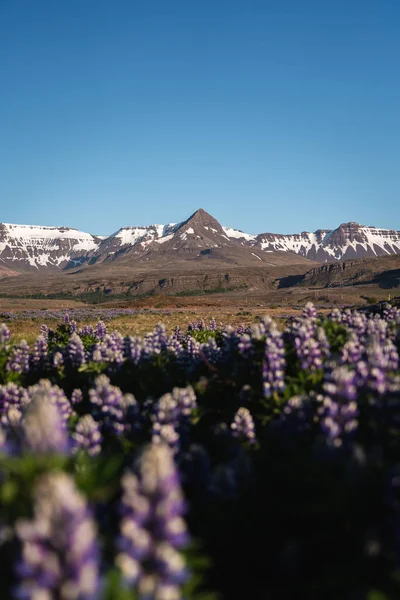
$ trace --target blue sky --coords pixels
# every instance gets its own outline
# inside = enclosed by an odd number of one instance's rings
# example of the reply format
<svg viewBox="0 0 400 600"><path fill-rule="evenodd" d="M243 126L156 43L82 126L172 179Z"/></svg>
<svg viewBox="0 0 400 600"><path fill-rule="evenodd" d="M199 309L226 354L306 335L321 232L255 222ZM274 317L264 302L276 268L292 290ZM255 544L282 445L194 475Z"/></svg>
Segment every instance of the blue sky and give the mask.
<svg viewBox="0 0 400 600"><path fill-rule="evenodd" d="M400 229L400 83L398 62L400 54L400 2L394 0L71 0L0 0L0 222L66 225L99 234L111 233L121 226L182 220L201 206L221 222L251 232L271 231L285 233L334 226L347 221Z"/></svg>

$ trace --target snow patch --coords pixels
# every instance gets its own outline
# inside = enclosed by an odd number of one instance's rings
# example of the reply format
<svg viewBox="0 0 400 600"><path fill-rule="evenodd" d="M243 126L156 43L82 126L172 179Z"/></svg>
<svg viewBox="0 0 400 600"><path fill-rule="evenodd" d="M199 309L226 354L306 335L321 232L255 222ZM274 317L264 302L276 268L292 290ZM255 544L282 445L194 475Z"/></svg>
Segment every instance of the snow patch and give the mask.
<svg viewBox="0 0 400 600"><path fill-rule="evenodd" d="M231 238L239 239L243 238L248 241L255 240L256 236L251 234L245 233L239 230L228 227L223 227L223 229L226 235Z"/></svg>

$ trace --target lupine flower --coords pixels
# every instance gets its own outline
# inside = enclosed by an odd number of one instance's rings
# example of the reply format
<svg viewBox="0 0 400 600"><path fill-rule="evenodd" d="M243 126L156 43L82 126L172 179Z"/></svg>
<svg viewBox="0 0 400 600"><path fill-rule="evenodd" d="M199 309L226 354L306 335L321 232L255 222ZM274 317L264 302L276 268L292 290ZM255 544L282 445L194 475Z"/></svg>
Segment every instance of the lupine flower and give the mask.
<svg viewBox="0 0 400 600"><path fill-rule="evenodd" d="M49 399L45 393L38 392L34 396L33 400L28 407L22 421L23 445L27 451L37 454L59 453L63 454L69 452L69 443L68 434L65 421L62 417L56 404Z"/></svg>
<svg viewBox="0 0 400 600"><path fill-rule="evenodd" d="M209 338L208 341L201 346L201 351L204 355L207 361L211 362L216 364L219 360L221 351L216 342L215 338ZM180 351L183 352L183 349Z"/></svg>
<svg viewBox="0 0 400 600"><path fill-rule="evenodd" d="M46 340L48 337L49 333L49 329L47 325L45 324L41 324L40 329L40 333Z"/></svg>
<svg viewBox="0 0 400 600"><path fill-rule="evenodd" d="M142 338L127 336L124 339L124 357L129 361L136 365L138 365L140 361L142 355L143 347L143 343L141 339Z"/></svg>
<svg viewBox="0 0 400 600"><path fill-rule="evenodd" d="M78 332L80 336L87 335L93 336L95 335L95 331L92 325L84 325Z"/></svg>
<svg viewBox="0 0 400 600"><path fill-rule="evenodd" d="M241 355L245 358L250 358L254 352L251 336L247 334L243 334L240 338L240 340L238 344L238 350Z"/></svg>
<svg viewBox="0 0 400 600"><path fill-rule="evenodd" d="M99 320L96 325L95 334L98 340L102 340L105 336L107 333L107 328L104 322L100 320Z"/></svg>
<svg viewBox="0 0 400 600"><path fill-rule="evenodd" d="M66 357L69 363L75 368L79 368L85 361L85 351L83 343L81 339L77 333L72 333L68 344L66 348Z"/></svg>
<svg viewBox="0 0 400 600"><path fill-rule="evenodd" d="M0 326L0 350L3 346L4 349L10 340L11 335L9 330L5 323L1 323Z"/></svg>
<svg viewBox="0 0 400 600"><path fill-rule="evenodd" d="M214 317L212 317L209 324L209 329L210 331L214 331L217 330L217 323Z"/></svg>
<svg viewBox="0 0 400 600"><path fill-rule="evenodd" d="M348 370L344 367L338 367L331 372L328 379L324 384L324 390L327 395L320 397L321 405L318 410L321 428L326 437L328 444L339 447L355 432L358 426L358 406L356 401L357 393L357 374Z"/></svg>
<svg viewBox="0 0 400 600"><path fill-rule="evenodd" d="M48 352L47 337L40 335L36 340L34 346L33 353L31 359L31 363L34 369L45 368L46 364L47 364Z"/></svg>
<svg viewBox="0 0 400 600"><path fill-rule="evenodd" d="M286 364L285 353L283 338L276 325L271 319L264 319L264 326L266 330L265 349L262 371L264 396L268 398L275 392L281 392L285 387L284 377Z"/></svg>
<svg viewBox="0 0 400 600"><path fill-rule="evenodd" d="M7 370L18 373L26 373L29 369L29 354L30 350L29 346L25 340L22 341L15 345L12 349L6 365Z"/></svg>
<svg viewBox="0 0 400 600"><path fill-rule="evenodd" d="M127 414L136 408L136 399L130 394L124 395L119 388L110 384L109 378L105 375L99 375L95 381L95 387L89 391L89 396L91 403L95 405L96 409L94 415L103 425L106 429L117 434L123 433L130 425L126 418Z"/></svg>
<svg viewBox="0 0 400 600"><path fill-rule="evenodd" d="M18 431L19 426L21 422L23 412L31 400L27 390L11 382L3 386L0 384L0 405L1 423L5 431L14 430Z"/></svg>
<svg viewBox="0 0 400 600"><path fill-rule="evenodd" d="M390 386L391 382L389 375L390 371L397 370L399 359L397 349L391 340L387 340L383 343L378 340L375 336L371 336L367 343L363 359L356 363L356 370L358 378L358 385L376 393L381 396L387 392Z"/></svg>
<svg viewBox="0 0 400 600"><path fill-rule="evenodd" d="M322 328L316 327L316 320L314 316L309 318L304 318L295 322L290 333L293 340L296 353L302 369L314 371L322 368L323 363L323 359L326 355L329 349L326 337Z"/></svg>
<svg viewBox="0 0 400 600"><path fill-rule="evenodd" d="M315 320L317 319L317 311L313 303L309 302L305 305L305 307L302 314L304 319Z"/></svg>
<svg viewBox="0 0 400 600"><path fill-rule="evenodd" d="M358 336L353 332L352 332L348 341L344 345L342 349L341 354L340 363L344 364L356 365L361 359L363 351L363 347Z"/></svg>
<svg viewBox="0 0 400 600"><path fill-rule="evenodd" d="M22 410L31 400L31 399L26 389L12 382L10 382L4 385L0 385L0 413L1 415L7 412L10 407L16 407Z"/></svg>
<svg viewBox="0 0 400 600"><path fill-rule="evenodd" d="M90 414L86 414L78 422L72 435L72 437L74 444L74 449L75 453L79 449L85 449L90 456L97 456L101 451L101 447L102 437L99 425Z"/></svg>
<svg viewBox="0 0 400 600"><path fill-rule="evenodd" d="M81 390L79 389L74 389L71 395L71 403L72 405L79 404L83 399L83 394Z"/></svg>
<svg viewBox="0 0 400 600"><path fill-rule="evenodd" d="M255 428L253 419L249 410L244 407L238 408L238 410L231 425L231 429L233 433L234 437L253 443L255 442Z"/></svg>
<svg viewBox="0 0 400 600"><path fill-rule="evenodd" d="M20 581L17 591L17 597L27 599L91 600L95 597L98 588L99 566L99 557L95 524L84 497L77 489L71 477L64 473L50 473L41 477L34 492L34 515L31 520L21 519L16 523L16 531L22 545L22 556L16 568Z"/></svg>
<svg viewBox="0 0 400 600"><path fill-rule="evenodd" d="M186 432L185 430L188 424L190 416L197 405L196 397L192 387L190 386L186 388L174 388L172 392L165 394L159 399L155 405L152 419L153 423L152 434L153 443L161 443L168 444L173 451L178 451L180 436Z"/></svg>
<svg viewBox="0 0 400 600"><path fill-rule="evenodd" d="M106 334L101 341L96 344L94 350L96 351L96 355L93 353L94 362L106 362L122 364L124 360L124 344L123 337L117 331L110 335Z"/></svg>
<svg viewBox="0 0 400 600"><path fill-rule="evenodd" d="M55 352L53 356L53 367L57 368L61 367L64 363L64 359L62 353L60 352Z"/></svg>
<svg viewBox="0 0 400 600"><path fill-rule="evenodd" d="M121 506L122 517L120 526L119 553L117 557L117 563L126 581L135 587L141 599L147 598L181 600L180 585L188 578L184 560L177 550L187 543L188 537L185 523L182 517L185 508L177 474L170 452L165 445L150 445L144 451L138 463L138 477L132 473L126 474L121 482L123 491Z"/></svg>
<svg viewBox="0 0 400 600"><path fill-rule="evenodd" d="M58 407L59 412L65 423L72 414L72 408L70 402L62 389L55 385L52 385L50 381L46 379L41 379L38 384L29 387L28 390L29 397L33 400L35 396L39 394L46 396L47 399Z"/></svg>
<svg viewBox="0 0 400 600"><path fill-rule="evenodd" d="M62 319L63 324L65 325L69 324L70 320L70 316L68 312L66 313L65 313Z"/></svg>
<svg viewBox="0 0 400 600"><path fill-rule="evenodd" d="M323 386L325 392L328 396L342 399L344 401L354 401L357 397L357 379L354 371L350 371L344 367L338 367L328 374Z"/></svg>

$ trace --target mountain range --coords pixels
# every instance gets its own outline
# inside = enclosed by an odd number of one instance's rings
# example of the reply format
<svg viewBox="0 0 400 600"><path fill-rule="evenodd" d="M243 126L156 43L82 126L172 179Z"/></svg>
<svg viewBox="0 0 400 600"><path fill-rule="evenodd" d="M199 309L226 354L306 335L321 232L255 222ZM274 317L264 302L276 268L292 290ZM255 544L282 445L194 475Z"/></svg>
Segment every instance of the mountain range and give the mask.
<svg viewBox="0 0 400 600"><path fill-rule="evenodd" d="M67 227L48 227L0 223L0 276L17 274L21 271L43 271L54 272L105 265L116 264L141 268L152 265L175 264L179 267L184 263L221 263L239 266L275 266L292 263L315 266L310 263L333 263L344 260L400 254L400 231L364 226L354 222L341 224L334 230L323 229L295 234L275 234L271 233L249 234L233 228L223 226L203 209L199 209L184 222L161 225L123 227L109 236L97 236Z"/></svg>

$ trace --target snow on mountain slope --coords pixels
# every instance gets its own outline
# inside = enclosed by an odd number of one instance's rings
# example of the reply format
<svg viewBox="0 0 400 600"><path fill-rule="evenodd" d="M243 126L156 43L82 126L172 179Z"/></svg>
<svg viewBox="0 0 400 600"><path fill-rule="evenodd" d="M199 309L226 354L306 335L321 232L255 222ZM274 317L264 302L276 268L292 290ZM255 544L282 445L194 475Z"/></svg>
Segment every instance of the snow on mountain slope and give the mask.
<svg viewBox="0 0 400 600"><path fill-rule="evenodd" d="M239 239L243 239L247 241L252 241L258 236L254 235L245 233L239 230L228 227L223 227L223 229L226 235L230 238Z"/></svg>
<svg viewBox="0 0 400 600"><path fill-rule="evenodd" d="M339 260L400 254L400 231L363 226L353 222L342 224L334 230L320 229L314 232L304 232L291 235L267 233L252 235L230 227L224 227L204 210L200 209L184 221L176 223L123 227L109 236L96 236L67 227L47 227L0 223L0 263L12 269L63 269L101 262L127 256L130 261L139 259L147 253L183 250L194 253L210 249L221 248L232 244L256 251L252 255L255 261L266 253L278 251L295 253L311 260L321 262L335 262Z"/></svg>
<svg viewBox="0 0 400 600"><path fill-rule="evenodd" d="M98 247L100 240L93 235L66 227L54 227L19 225L0 223L0 259L9 266L13 265L17 267L46 267L63 268L68 265L79 264L92 252Z"/></svg>
<svg viewBox="0 0 400 600"><path fill-rule="evenodd" d="M265 233L257 236L253 243L264 251L279 250L296 252L307 258L321 262L333 262L346 259L380 256L400 253L400 231L381 229L359 225L358 223L351 222L342 224L336 230L318 230L314 232L305 232L290 235Z"/></svg>

